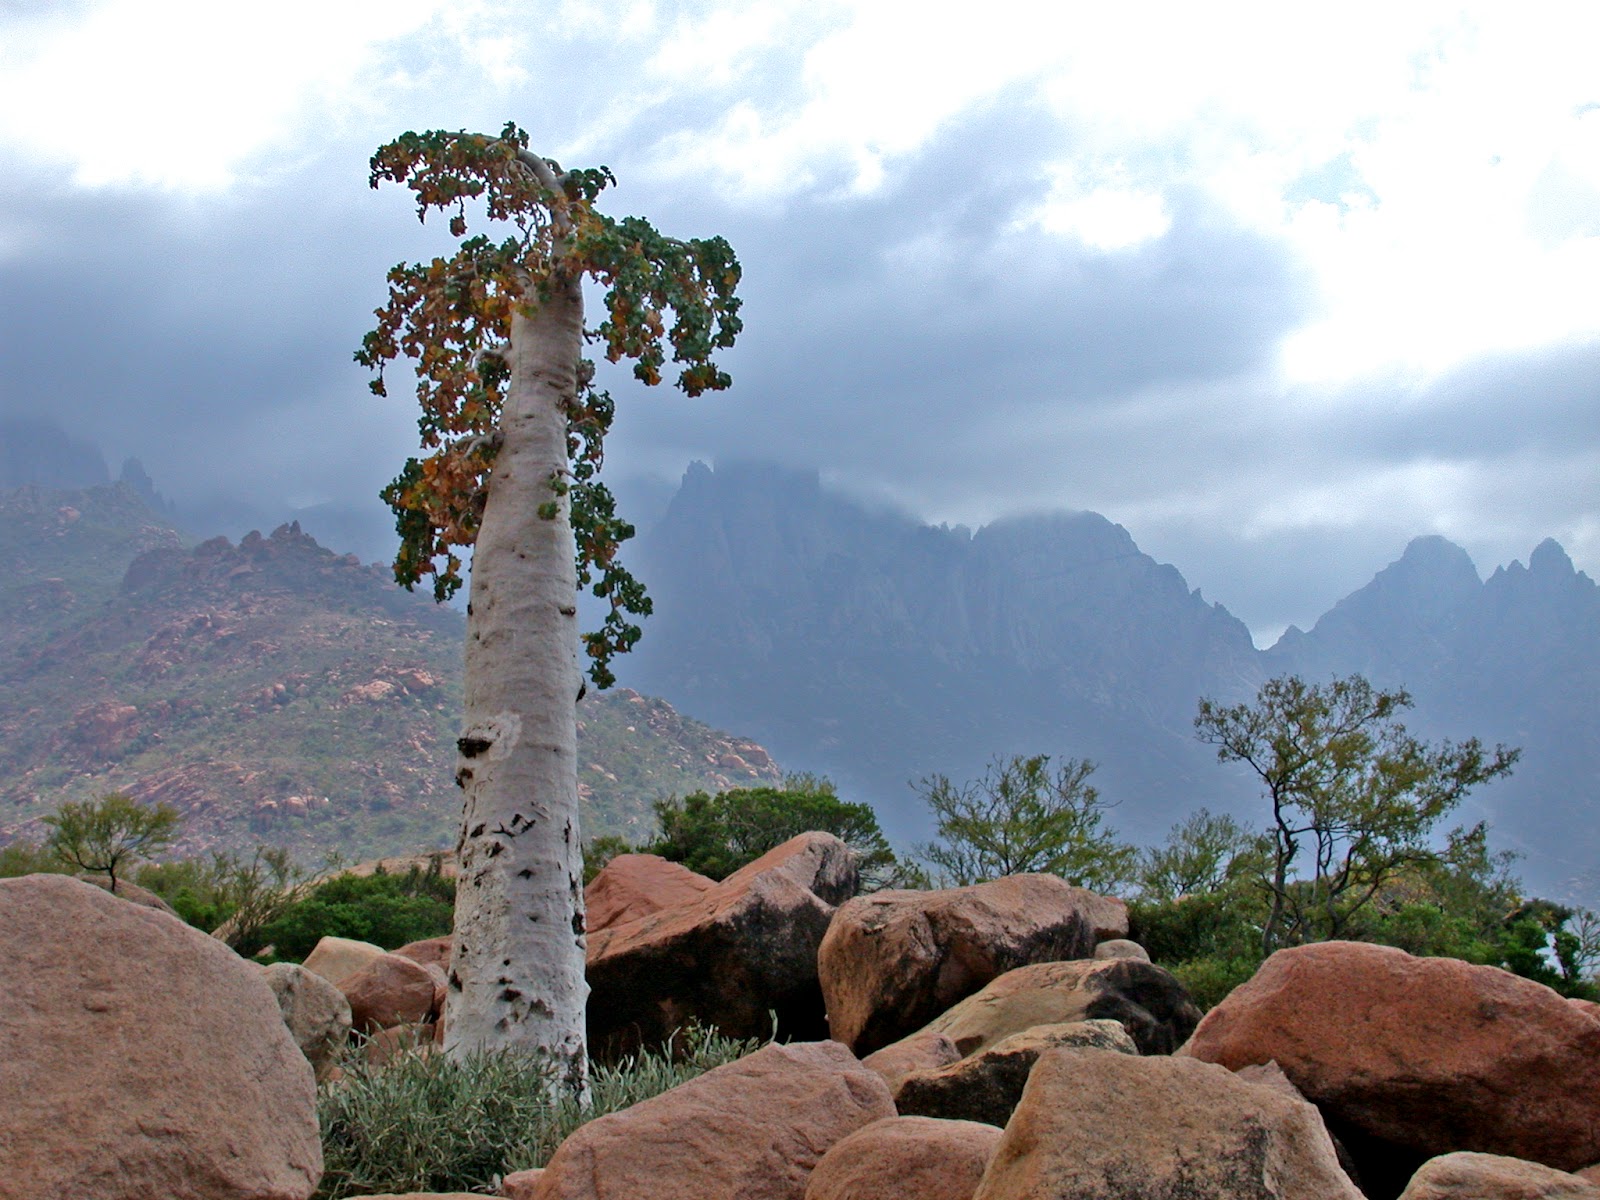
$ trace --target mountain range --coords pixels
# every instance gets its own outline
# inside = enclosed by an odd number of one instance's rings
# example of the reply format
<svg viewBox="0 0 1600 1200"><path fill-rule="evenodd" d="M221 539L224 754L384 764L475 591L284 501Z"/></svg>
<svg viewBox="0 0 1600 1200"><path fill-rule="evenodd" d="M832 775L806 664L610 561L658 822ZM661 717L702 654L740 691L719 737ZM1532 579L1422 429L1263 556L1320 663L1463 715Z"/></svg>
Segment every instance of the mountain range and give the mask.
<svg viewBox="0 0 1600 1200"><path fill-rule="evenodd" d="M627 691L584 701L584 782L591 830L641 833L656 795L777 778L774 764L830 775L848 798L872 802L888 834L903 846L931 832L915 783L934 773L972 780L998 755L1041 753L1094 760L1096 783L1124 837L1148 845L1200 805L1261 821L1254 778L1194 740L1197 700L1248 701L1265 679L1292 672L1314 680L1355 673L1414 696L1407 725L1429 739L1478 737L1523 748L1515 773L1472 794L1459 816L1490 821L1495 845L1522 853L1521 874L1542 895L1600 905L1600 592L1553 540L1483 579L1465 551L1440 537L1422 537L1305 631L1291 627L1271 648L1257 650L1245 625L1139 549L1128 530L1088 511L1011 518L977 529L928 525L906 514L867 506L822 486L816 473L750 463L692 464L678 486L622 490L641 535L624 550L656 602L638 649L618 664ZM386 570L325 549L293 523L270 535L195 542L136 462L126 462L115 485L99 451L44 424L0 423L0 550L14 567L0 588L0 841L28 829L50 802L110 786L156 789L206 813L193 836L218 845L267 832L311 848L324 838L390 853L448 841L456 797L447 777L459 703L460 613L395 589ZM343 548L357 524L372 556L376 521L307 511L305 525ZM297 800L314 813L327 795L339 821L302 819Z"/></svg>
<svg viewBox="0 0 1600 1200"><path fill-rule="evenodd" d="M1291 672L1316 680L1355 673L1413 694L1407 727L1431 739L1476 737L1523 747L1516 773L1469 796L1460 817L1490 820L1493 844L1523 853L1520 872L1542 894L1596 903L1600 892L1600 594L1553 540L1483 581L1465 551L1440 537L1419 537L1387 568L1304 631L1291 628L1272 648L1257 650L1244 624L1188 586L1179 571L1142 553L1126 529L1087 511L1007 519L970 532L867 507L823 487L815 473L738 463L690 467L665 510L628 550L657 607L622 679L713 722L746 730L789 767L830 774L851 797L872 801L891 836L904 841L926 836L930 821L913 784L936 771L959 781L977 777L993 756L1032 752L1091 759L1113 823L1130 839L1149 844L1199 805L1261 821L1254 780L1194 740L1193 722L1199 698L1247 701L1267 678Z"/></svg>

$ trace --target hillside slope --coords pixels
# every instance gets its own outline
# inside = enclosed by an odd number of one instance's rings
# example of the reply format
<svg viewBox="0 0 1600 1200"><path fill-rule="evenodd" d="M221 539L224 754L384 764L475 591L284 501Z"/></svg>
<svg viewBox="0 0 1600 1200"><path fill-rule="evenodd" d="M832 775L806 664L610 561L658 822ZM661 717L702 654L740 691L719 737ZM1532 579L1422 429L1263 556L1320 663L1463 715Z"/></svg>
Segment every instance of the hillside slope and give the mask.
<svg viewBox="0 0 1600 1200"><path fill-rule="evenodd" d="M67 492L31 487L0 494L0 525L13 571L0 587L0 840L39 833L35 819L65 799L83 799L115 788L176 805L186 816L184 850L265 843L287 845L308 859L333 850L358 859L453 843L459 794L452 781L460 706L461 615L397 588L384 570L326 550L292 525L233 544L220 537L191 548L125 484ZM777 779L778 771L762 748L687 718L662 701L621 690L585 700L580 708L581 786L586 834L645 832L651 800L663 795Z"/></svg>

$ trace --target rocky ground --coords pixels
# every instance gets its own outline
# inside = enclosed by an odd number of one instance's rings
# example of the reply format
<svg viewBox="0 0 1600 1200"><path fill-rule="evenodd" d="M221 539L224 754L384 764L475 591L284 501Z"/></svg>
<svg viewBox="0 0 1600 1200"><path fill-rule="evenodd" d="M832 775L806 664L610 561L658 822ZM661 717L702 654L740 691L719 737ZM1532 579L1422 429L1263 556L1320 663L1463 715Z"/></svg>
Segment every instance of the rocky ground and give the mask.
<svg viewBox="0 0 1600 1200"><path fill-rule="evenodd" d="M542 1168L506 1176L500 1194L520 1200L701 1200L714 1196L754 1200L1362 1200L1600 1200L1600 1009L1497 969L1337 941L1281 951L1202 1020L1176 980L1127 939L1122 904L1041 876L1017 876L967 888L856 896L853 855L829 834L802 834L718 884L648 855L619 856L590 884L590 1032L600 1049L628 1050L691 1018L750 1034L767 1011L780 1012L779 1042L573 1132ZM340 1086L329 1053L357 1030L372 1035L368 1054L431 1054L450 982L447 937L397 950L327 939L303 964L259 968L167 915L60 876L0 881L0 977L12 981L0 1078L10 1136L0 1138L0 1197L307 1200L320 1173L313 1079Z"/></svg>

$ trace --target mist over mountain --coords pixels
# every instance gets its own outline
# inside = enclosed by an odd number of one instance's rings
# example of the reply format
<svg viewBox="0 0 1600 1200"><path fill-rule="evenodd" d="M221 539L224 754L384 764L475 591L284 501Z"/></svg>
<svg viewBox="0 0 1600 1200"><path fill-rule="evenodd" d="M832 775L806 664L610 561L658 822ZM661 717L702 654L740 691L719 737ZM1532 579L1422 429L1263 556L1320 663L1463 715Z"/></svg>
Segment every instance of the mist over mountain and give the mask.
<svg viewBox="0 0 1600 1200"><path fill-rule="evenodd" d="M1524 749L1515 774L1468 797L1462 820L1489 819L1497 846L1525 854L1519 870L1537 891L1600 905L1600 591L1553 540L1483 579L1465 550L1438 536L1415 538L1397 560L1303 631L1292 626L1272 648L1257 651L1244 624L1188 586L1178 570L1143 553L1127 530L1091 512L1010 517L977 530L933 525L829 491L815 473L738 462L711 468L693 463L678 486L622 483L622 511L644 530L625 552L657 604L638 649L619 663L622 682L711 724L754 737L788 768L823 772L879 810L885 829L902 844L927 836L927 816L909 784L933 772L974 779L993 756L1035 752L1089 758L1122 835L1148 844L1201 804L1259 822L1261 803L1252 777L1193 740L1197 699L1247 700L1265 679L1292 671L1313 680L1360 672L1382 687L1407 687L1417 702L1406 723L1428 739L1475 737ZM28 563L0 648L82 621L91 604L107 603L136 548L178 546L170 521L202 537L271 527L298 514L323 543L368 562L387 558L393 541L381 505L354 514L328 507L174 510L134 459L122 465L119 481L151 511L112 522L99 542L84 542L85 519L63 540L33 518L17 521L11 538ZM44 421L0 422L0 487L94 488L112 477L100 450ZM36 491L32 503L52 521L66 500ZM378 570L370 586L392 593Z"/></svg>
<svg viewBox="0 0 1600 1200"><path fill-rule="evenodd" d="M664 697L713 723L748 730L789 767L827 772L848 791L875 804L890 835L911 840L927 833L926 816L908 782L933 772L975 778L994 754L1039 753L1090 758L1101 765L1095 777L1124 836L1151 842L1200 804L1261 820L1253 779L1193 740L1197 699L1248 700L1263 680L1290 671L1314 679L1360 672L1382 686L1406 686L1417 700L1407 724L1426 737L1502 741L1525 749L1517 772L1471 796L1462 818L1490 818L1497 845L1526 853L1520 868L1530 885L1556 896L1600 894L1600 834L1593 811L1600 769L1600 596L1552 540L1484 582L1464 550L1439 537L1420 538L1369 584L1340 602L1307 633L1293 628L1270 650L1258 651L1241 621L1189 588L1179 571L1142 553L1127 530L1091 512L1006 519L977 530L927 526L906 515L871 509L821 487L816 474L748 464L692 465L664 514L629 550L657 605L640 646L620 672L628 684Z"/></svg>
<svg viewBox="0 0 1600 1200"><path fill-rule="evenodd" d="M0 417L0 489L9 489L31 484L56 488L81 488L107 484L112 480L106 462L99 449L88 441L71 435L52 422L39 419Z"/></svg>
<svg viewBox="0 0 1600 1200"><path fill-rule="evenodd" d="M824 771L877 804L892 835L911 838L924 832L908 781L931 772L974 775L991 755L1030 752L1091 757L1102 765L1096 779L1109 799L1124 799L1116 820L1130 835L1155 837L1165 832L1172 806L1142 799L1177 794L1183 808L1225 802L1227 789L1207 751L1190 736L1195 697L1205 691L1244 696L1260 675L1247 627L1188 588L1179 572L1141 553L1126 530L1092 513L1014 518L978 530L926 526L905 515L872 510L822 489L815 474L739 464L711 469L695 464L659 524L641 537L633 558L657 602L644 639L621 671L633 686L659 689L696 712L740 715L786 763Z"/></svg>

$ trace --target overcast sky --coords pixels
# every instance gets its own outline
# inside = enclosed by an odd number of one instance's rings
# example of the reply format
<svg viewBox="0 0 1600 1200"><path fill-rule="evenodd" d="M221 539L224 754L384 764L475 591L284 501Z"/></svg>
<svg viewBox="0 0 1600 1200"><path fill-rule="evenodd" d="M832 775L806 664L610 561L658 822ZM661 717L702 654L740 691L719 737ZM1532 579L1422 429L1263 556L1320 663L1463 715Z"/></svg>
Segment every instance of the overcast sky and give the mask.
<svg viewBox="0 0 1600 1200"><path fill-rule="evenodd" d="M681 236L725 234L745 264L746 333L730 359L734 390L698 400L619 384L611 472L675 479L691 458L755 457L820 468L827 479L937 521L980 523L1010 512L1064 507L1101 511L1270 641L1290 621L1305 625L1427 532L1465 545L1485 574L1553 535L1593 575L1600 558L1600 5L1404 4L1139 5L792 0L694 4L325 0L237 6L208 0L0 0L0 411L56 414L116 460L136 454L165 492L188 502L367 506L414 445L414 408L404 387L379 402L351 358L392 265L442 248L397 189L368 190L367 156L404 129L525 126L537 149L570 165L609 164L622 182L606 203Z"/></svg>

